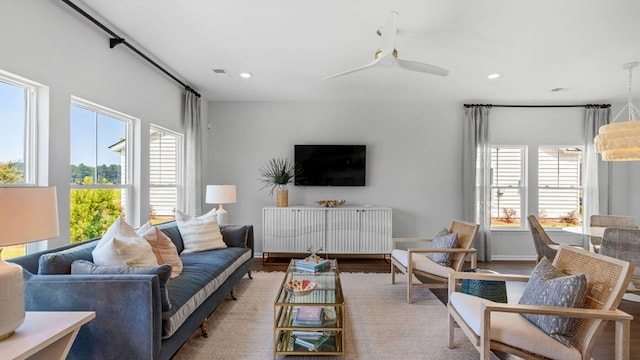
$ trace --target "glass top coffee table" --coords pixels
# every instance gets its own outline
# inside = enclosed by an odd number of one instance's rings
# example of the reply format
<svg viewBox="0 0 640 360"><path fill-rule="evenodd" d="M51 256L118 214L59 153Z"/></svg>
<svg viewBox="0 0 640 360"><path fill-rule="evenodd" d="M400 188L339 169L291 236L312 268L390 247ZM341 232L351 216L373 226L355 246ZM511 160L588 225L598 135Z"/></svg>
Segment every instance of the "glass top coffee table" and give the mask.
<svg viewBox="0 0 640 360"><path fill-rule="evenodd" d="M280 355L336 355L344 358L345 310L345 304L340 279L339 269L335 259L327 261L322 271L315 271L302 270L295 264L303 259L292 259L289 265L274 302L274 360Z"/></svg>

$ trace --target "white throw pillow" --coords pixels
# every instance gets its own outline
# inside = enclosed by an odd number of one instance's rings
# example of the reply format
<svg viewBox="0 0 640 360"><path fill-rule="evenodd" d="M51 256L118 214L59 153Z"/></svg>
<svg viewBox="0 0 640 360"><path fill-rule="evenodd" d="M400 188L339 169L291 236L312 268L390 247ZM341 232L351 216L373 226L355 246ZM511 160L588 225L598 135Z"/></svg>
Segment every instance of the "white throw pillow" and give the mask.
<svg viewBox="0 0 640 360"><path fill-rule="evenodd" d="M119 217L118 217L101 238L92 253L94 263L98 265L117 265L140 266L155 266L159 265L150 244L141 236L137 234L133 228Z"/></svg>
<svg viewBox="0 0 640 360"><path fill-rule="evenodd" d="M185 254L208 250L226 248L227 246L224 242L217 221L217 217L215 209L198 217L187 215L178 210L175 213L176 222L184 243L184 250L181 252Z"/></svg>
<svg viewBox="0 0 640 360"><path fill-rule="evenodd" d="M143 236L146 241L150 244L159 264L170 264L172 268L171 279L179 276L183 269L183 265L178 253L175 245L168 236L156 227L147 222L136 231L138 235Z"/></svg>

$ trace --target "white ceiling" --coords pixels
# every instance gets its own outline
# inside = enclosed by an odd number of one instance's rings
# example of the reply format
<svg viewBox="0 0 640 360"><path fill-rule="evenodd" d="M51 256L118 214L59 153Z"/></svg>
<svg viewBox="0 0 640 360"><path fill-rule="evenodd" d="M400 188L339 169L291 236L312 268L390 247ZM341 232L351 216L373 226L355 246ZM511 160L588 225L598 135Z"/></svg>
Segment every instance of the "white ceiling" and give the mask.
<svg viewBox="0 0 640 360"><path fill-rule="evenodd" d="M621 66L627 62L640 60L639 0L510 0L410 0L400 1L366 0L184 0L176 1L124 0L77 0L78 6L91 8L114 26L117 32L165 64L210 101L359 101L368 102L391 101L425 102L440 101L543 104L626 102L628 89L628 74ZM381 42L375 31L385 23L391 10L399 11L398 32L396 43L399 57L428 63L451 70L448 77L439 77L393 68L372 69L329 80L321 80L326 76L369 63ZM635 69L634 97L640 95L640 68ZM213 68L226 68L232 76L220 78L212 72ZM248 80L240 78L239 72L250 71L254 76ZM487 74L501 72L499 80L487 80ZM559 92L550 92L554 88L566 88Z"/></svg>

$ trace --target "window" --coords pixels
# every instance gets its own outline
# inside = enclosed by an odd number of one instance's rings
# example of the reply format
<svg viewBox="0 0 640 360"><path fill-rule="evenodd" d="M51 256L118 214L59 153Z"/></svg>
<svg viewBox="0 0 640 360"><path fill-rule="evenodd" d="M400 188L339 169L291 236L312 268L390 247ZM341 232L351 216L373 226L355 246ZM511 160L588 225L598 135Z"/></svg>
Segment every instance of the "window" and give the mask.
<svg viewBox="0 0 640 360"><path fill-rule="evenodd" d="M526 202L526 191L524 179L525 160L525 148L522 146L491 146L491 168L490 172L491 190L491 227L496 228L521 227L522 223L522 214L527 213L524 209Z"/></svg>
<svg viewBox="0 0 640 360"><path fill-rule="evenodd" d="M36 185L37 153L36 115L37 85L13 75L0 71L0 186L23 186ZM3 248L2 259L6 259L24 255L28 245L17 245Z"/></svg>
<svg viewBox="0 0 640 360"><path fill-rule="evenodd" d="M101 236L118 216L125 218L131 211L130 195L133 187L132 182L132 132L134 119L126 115L80 99L73 98L71 108L71 202L70 206L71 212L70 226L71 242L76 242Z"/></svg>
<svg viewBox="0 0 640 360"><path fill-rule="evenodd" d="M182 182L182 163L181 159L183 135L151 124L150 133L150 180L149 196L150 200L149 218L152 223L158 223L174 219L174 211L178 207L180 196L180 189Z"/></svg>
<svg viewBox="0 0 640 360"><path fill-rule="evenodd" d="M0 74L0 184L6 184L35 185L36 180L35 173L36 165L35 161L36 153L35 131L36 127L35 111L36 95L36 90L34 86L23 82L17 79Z"/></svg>
<svg viewBox="0 0 640 360"><path fill-rule="evenodd" d="M540 146L538 153L538 211L541 224L546 227L580 226L582 222L582 184L581 180L582 164L582 149L575 147L545 146Z"/></svg>

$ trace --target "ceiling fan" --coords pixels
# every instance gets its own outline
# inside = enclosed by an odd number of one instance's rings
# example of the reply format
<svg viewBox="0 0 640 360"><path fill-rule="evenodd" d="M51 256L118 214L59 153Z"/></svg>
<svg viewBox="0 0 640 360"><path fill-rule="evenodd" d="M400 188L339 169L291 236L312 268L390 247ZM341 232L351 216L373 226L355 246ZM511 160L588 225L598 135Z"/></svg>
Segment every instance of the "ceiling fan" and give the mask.
<svg viewBox="0 0 640 360"><path fill-rule="evenodd" d="M399 12L391 11L386 24L381 28L377 30L377 34L381 37L382 48L377 50L375 54L375 60L368 64L339 73L325 77L324 80L330 79L378 66L397 66L403 69L412 71L441 76L447 76L449 72L448 70L432 65L420 62L402 59L398 58L398 53L395 47L395 39L397 32L397 25Z"/></svg>

